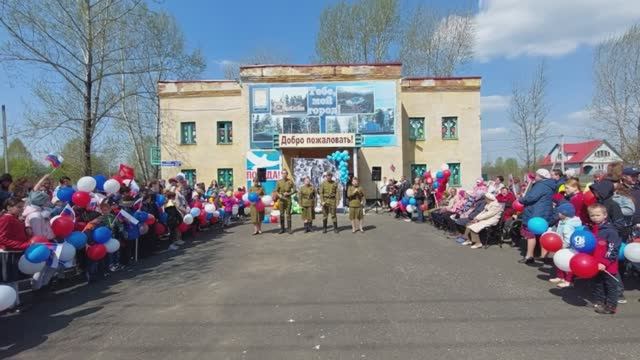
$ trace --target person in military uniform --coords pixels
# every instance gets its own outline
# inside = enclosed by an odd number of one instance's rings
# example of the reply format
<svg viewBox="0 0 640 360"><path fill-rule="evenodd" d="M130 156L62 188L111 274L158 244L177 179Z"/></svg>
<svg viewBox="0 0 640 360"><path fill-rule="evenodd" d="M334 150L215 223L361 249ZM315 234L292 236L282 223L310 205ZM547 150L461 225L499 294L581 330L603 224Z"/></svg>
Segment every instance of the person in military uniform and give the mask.
<svg viewBox="0 0 640 360"><path fill-rule="evenodd" d="M282 178L277 181L276 188L276 192L278 196L280 203L280 223L281 227L280 234L283 234L285 231L285 216L287 219L287 225L288 233L292 235L292 231L291 227L292 221L291 217L292 213L292 197L296 192L295 185L293 181L288 178L288 170L281 170Z"/></svg>
<svg viewBox="0 0 640 360"><path fill-rule="evenodd" d="M312 222L315 217L314 209L316 202L316 190L311 183L311 179L308 176L304 178L304 185L299 189L298 194L300 202L302 209L302 217L304 224L305 233L312 232Z"/></svg>
<svg viewBox="0 0 640 360"><path fill-rule="evenodd" d="M333 179L333 174L330 172L326 172L325 179L320 186L320 198L323 215L323 233L327 232L328 215L331 214L334 232L338 233L336 210L337 205L338 185Z"/></svg>
<svg viewBox="0 0 640 360"><path fill-rule="evenodd" d="M257 211L255 203L251 203L250 208L250 215L251 221L254 226L254 231L253 235L262 234L261 227L263 218L265 214L264 209L261 211ZM256 193L261 197L265 195L265 193L261 183L260 182L258 177L254 177L252 186L249 190L249 193Z"/></svg>
<svg viewBox="0 0 640 360"><path fill-rule="evenodd" d="M347 191L347 196L349 207L349 218L352 224L352 232L354 233L359 230L360 232L364 232L362 225L363 213L363 208L365 200L364 193L363 189L360 187L358 178L354 177Z"/></svg>

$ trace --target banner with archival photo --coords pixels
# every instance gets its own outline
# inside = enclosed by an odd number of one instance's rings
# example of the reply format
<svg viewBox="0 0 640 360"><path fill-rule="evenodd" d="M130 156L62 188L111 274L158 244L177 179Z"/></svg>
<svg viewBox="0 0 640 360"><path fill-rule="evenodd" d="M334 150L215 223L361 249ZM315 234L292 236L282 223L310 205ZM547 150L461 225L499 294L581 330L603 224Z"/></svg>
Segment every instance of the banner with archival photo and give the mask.
<svg viewBox="0 0 640 360"><path fill-rule="evenodd" d="M259 84L250 86L250 118L251 148L273 148L273 135L282 133L291 134L354 133L362 134L362 146L367 147L392 146L396 145L396 83L392 81L363 81L358 82L307 83L303 84Z"/></svg>
<svg viewBox="0 0 640 360"><path fill-rule="evenodd" d="M312 185L317 189L323 180L322 176L324 172L331 171L334 175L334 179L338 179L340 175L335 163L325 158L292 158L293 172L293 176L296 187L298 190L304 183L304 178L309 175ZM343 196L342 186L339 184L338 197L339 195L338 209L343 207L342 195ZM318 206L319 204L319 196L318 198Z"/></svg>

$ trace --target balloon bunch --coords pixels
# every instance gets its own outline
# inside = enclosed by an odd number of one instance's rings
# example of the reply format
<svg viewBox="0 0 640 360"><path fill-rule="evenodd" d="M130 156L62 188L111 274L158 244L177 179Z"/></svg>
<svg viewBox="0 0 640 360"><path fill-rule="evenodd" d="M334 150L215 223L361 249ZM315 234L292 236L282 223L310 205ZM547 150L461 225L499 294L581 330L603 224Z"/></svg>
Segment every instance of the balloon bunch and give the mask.
<svg viewBox="0 0 640 360"><path fill-rule="evenodd" d="M348 151L344 150L345 151L337 151L327 156L327 159L336 163L339 172L340 178L339 177L340 183L345 184L348 182L348 176L349 172L348 167L348 162L350 158Z"/></svg>
<svg viewBox="0 0 640 360"><path fill-rule="evenodd" d="M278 195L265 195L261 197L256 193L252 192L251 193L245 194L242 199L245 203L249 204L254 204L258 212L263 212L268 207L272 207L271 214L264 215L262 222L265 223L277 223L279 219L279 211L275 210L276 206L274 199Z"/></svg>
<svg viewBox="0 0 640 360"><path fill-rule="evenodd" d="M449 168L448 164L444 163L441 166L441 170L437 171L435 175L435 180L434 180L430 171L425 171L423 176L426 183L432 185L432 189L436 190L435 196L438 201L442 200L443 197L446 190L447 184L451 175L451 172Z"/></svg>

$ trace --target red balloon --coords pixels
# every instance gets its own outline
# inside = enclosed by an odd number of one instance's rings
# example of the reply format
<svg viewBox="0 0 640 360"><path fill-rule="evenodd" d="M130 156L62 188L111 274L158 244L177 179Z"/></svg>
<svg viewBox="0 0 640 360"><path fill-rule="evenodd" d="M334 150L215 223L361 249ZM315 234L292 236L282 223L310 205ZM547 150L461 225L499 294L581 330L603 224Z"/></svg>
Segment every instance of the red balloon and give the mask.
<svg viewBox="0 0 640 360"><path fill-rule="evenodd" d="M234 196L237 200L242 200L243 195L244 194L240 192L236 192L235 191Z"/></svg>
<svg viewBox="0 0 640 360"><path fill-rule="evenodd" d="M583 201L586 206L589 206L594 204L598 201L597 200L595 196L591 191L588 191L583 194Z"/></svg>
<svg viewBox="0 0 640 360"><path fill-rule="evenodd" d="M154 226L154 230L156 234L158 236L166 234L166 229L164 225L160 223L156 223Z"/></svg>
<svg viewBox="0 0 640 360"><path fill-rule="evenodd" d="M150 214L148 214L148 217L146 221L144 222L148 225L151 225L155 223L156 223L156 219L154 215Z"/></svg>
<svg viewBox="0 0 640 360"><path fill-rule="evenodd" d="M429 178L426 178L426 182L427 184L431 184L433 183L433 179L431 177L427 177Z"/></svg>
<svg viewBox="0 0 640 360"><path fill-rule="evenodd" d="M595 277L599 273L598 264L594 257L588 254L583 253L579 253L572 257L570 261L570 268L573 273L577 276L581 278L587 279Z"/></svg>
<svg viewBox="0 0 640 360"><path fill-rule="evenodd" d="M82 208L86 208L90 203L91 199L91 195L87 192L77 191L72 195L72 202L76 205Z"/></svg>
<svg viewBox="0 0 640 360"><path fill-rule="evenodd" d="M212 217L210 221L211 224L216 224L218 222L218 218L216 217Z"/></svg>
<svg viewBox="0 0 640 360"><path fill-rule="evenodd" d="M525 206L517 200L516 200L512 203L512 207L515 211L519 212L522 212L525 208Z"/></svg>
<svg viewBox="0 0 640 360"><path fill-rule="evenodd" d="M34 235L30 240L31 243L48 243L49 241L45 236L39 235Z"/></svg>
<svg viewBox="0 0 640 360"><path fill-rule="evenodd" d="M200 216L199 214L198 218L201 224L205 224L206 223L206 219L207 215L206 212L202 211L201 210Z"/></svg>
<svg viewBox="0 0 640 360"><path fill-rule="evenodd" d="M264 211L265 207L264 203L260 200L255 204L255 206L257 211L260 212Z"/></svg>
<svg viewBox="0 0 640 360"><path fill-rule="evenodd" d="M189 225L183 222L178 227L178 231L181 231L179 232L184 233L188 231L190 227Z"/></svg>
<svg viewBox="0 0 640 360"><path fill-rule="evenodd" d="M428 209L426 204L422 204L420 207L421 210L423 211L427 211Z"/></svg>
<svg viewBox="0 0 640 360"><path fill-rule="evenodd" d="M446 170L444 170L443 173L444 177L446 178L450 177L451 173L452 172L448 169Z"/></svg>
<svg viewBox="0 0 640 360"><path fill-rule="evenodd" d="M74 223L71 217L63 217L59 216L52 219L51 226L53 232L56 237L61 238L65 238L71 234L74 230Z"/></svg>
<svg viewBox="0 0 640 360"><path fill-rule="evenodd" d="M272 223L276 223L278 222L278 218L277 216L273 216L273 214L270 218L270 222Z"/></svg>
<svg viewBox="0 0 640 360"><path fill-rule="evenodd" d="M86 252L88 258L93 261L98 261L102 259L106 256L107 251L106 247L102 244L95 244L87 247Z"/></svg>
<svg viewBox="0 0 640 360"><path fill-rule="evenodd" d="M546 250L550 252L555 252L563 248L563 244L562 239L560 235L554 232L547 232L542 235L540 239L540 243L542 247Z"/></svg>

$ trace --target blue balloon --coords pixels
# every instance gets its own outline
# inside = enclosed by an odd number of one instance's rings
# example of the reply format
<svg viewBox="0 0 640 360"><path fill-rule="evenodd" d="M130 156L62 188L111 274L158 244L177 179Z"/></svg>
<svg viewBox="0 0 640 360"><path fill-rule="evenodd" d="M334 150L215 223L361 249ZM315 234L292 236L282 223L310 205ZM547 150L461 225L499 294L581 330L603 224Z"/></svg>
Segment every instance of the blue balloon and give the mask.
<svg viewBox="0 0 640 360"><path fill-rule="evenodd" d="M436 178L439 179L443 178L444 176L443 172L442 171L438 171L436 174Z"/></svg>
<svg viewBox="0 0 640 360"><path fill-rule="evenodd" d="M201 209L196 207L195 207L190 210L190 213L194 218L199 216L201 212Z"/></svg>
<svg viewBox="0 0 640 360"><path fill-rule="evenodd" d="M570 246L574 249L581 253L585 253L590 254L595 250L596 244L596 239L593 233L589 231L585 230L578 230L573 233L570 238Z"/></svg>
<svg viewBox="0 0 640 360"><path fill-rule="evenodd" d="M32 263L40 263L45 261L49 258L51 254L51 250L44 244L40 243L36 243L31 245L27 248L25 252L25 256L28 261Z"/></svg>
<svg viewBox="0 0 640 360"><path fill-rule="evenodd" d="M162 207L166 202L166 200L165 196L161 194L157 194L156 197L156 203L158 207Z"/></svg>
<svg viewBox="0 0 640 360"><path fill-rule="evenodd" d="M213 217L213 213L207 213L206 216L206 218L208 221L212 219Z"/></svg>
<svg viewBox="0 0 640 360"><path fill-rule="evenodd" d="M147 212L141 211L136 211L133 215L137 220L144 223L149 217L149 215Z"/></svg>
<svg viewBox="0 0 640 360"><path fill-rule="evenodd" d="M93 239L96 243L103 244L109 241L112 237L112 232L109 228L105 226L101 226L93 230Z"/></svg>
<svg viewBox="0 0 640 360"><path fill-rule="evenodd" d="M540 235L547 231L549 226L546 220L540 217L534 217L528 220L527 227L529 231L536 235Z"/></svg>
<svg viewBox="0 0 640 360"><path fill-rule="evenodd" d="M403 197L401 201L402 204L405 205L405 206L410 204L410 199L406 197Z"/></svg>
<svg viewBox="0 0 640 360"><path fill-rule="evenodd" d="M56 197L60 200L64 202L70 203L72 201L72 197L75 191L70 187L62 187L60 188L59 188L56 194Z"/></svg>
<svg viewBox="0 0 640 360"><path fill-rule="evenodd" d="M85 247L87 242L87 236L85 233L78 231L73 231L65 240L75 247L76 249L80 249Z"/></svg>
<svg viewBox="0 0 640 360"><path fill-rule="evenodd" d="M618 257L619 261L625 261L624 250L627 245L627 244L623 242L620 247L619 250Z"/></svg>
<svg viewBox="0 0 640 360"><path fill-rule="evenodd" d="M433 189L438 189L439 185L439 184L438 182L434 182L433 185Z"/></svg>
<svg viewBox="0 0 640 360"><path fill-rule="evenodd" d="M160 222L164 224L166 224L168 220L168 214L165 212L164 212L160 214Z"/></svg>
<svg viewBox="0 0 640 360"><path fill-rule="evenodd" d="M327 159L330 160L332 160L332 156L331 155L327 155Z"/></svg>
<svg viewBox="0 0 640 360"><path fill-rule="evenodd" d="M260 198L258 194L254 192L250 192L252 193L249 193L248 198L249 202L254 203L258 202Z"/></svg>
<svg viewBox="0 0 640 360"><path fill-rule="evenodd" d="M131 241L138 239L140 236L139 226L135 225L132 225L127 227L127 239Z"/></svg>
<svg viewBox="0 0 640 360"><path fill-rule="evenodd" d="M266 224L268 224L270 221L270 217L268 215L264 215L263 221L262 222Z"/></svg>
<svg viewBox="0 0 640 360"><path fill-rule="evenodd" d="M95 175L94 178L96 182L96 190L102 192L104 191L104 183L106 182L107 178L103 175L102 175L98 174L100 175Z"/></svg>
<svg viewBox="0 0 640 360"><path fill-rule="evenodd" d="M226 213L224 209L220 209L218 210L219 214L220 217L224 217Z"/></svg>
<svg viewBox="0 0 640 360"><path fill-rule="evenodd" d="M414 198L410 198L409 200L409 204L412 205L416 205L416 199Z"/></svg>

